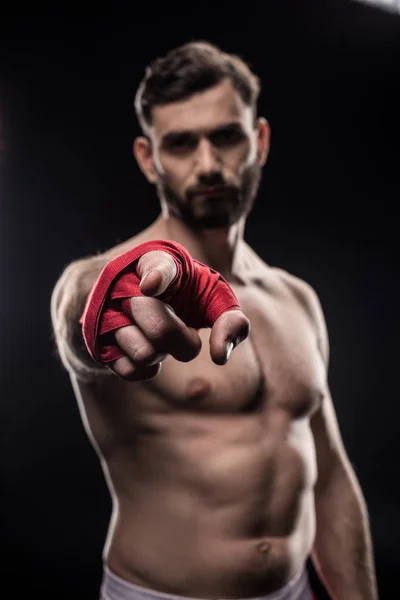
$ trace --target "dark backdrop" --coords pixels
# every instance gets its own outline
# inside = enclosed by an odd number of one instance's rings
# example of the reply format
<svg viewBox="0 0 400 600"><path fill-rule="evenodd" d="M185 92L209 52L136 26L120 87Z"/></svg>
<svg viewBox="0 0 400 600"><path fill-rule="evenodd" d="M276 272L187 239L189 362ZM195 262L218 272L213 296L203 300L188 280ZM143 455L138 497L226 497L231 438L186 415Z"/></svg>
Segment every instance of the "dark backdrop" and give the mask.
<svg viewBox="0 0 400 600"><path fill-rule="evenodd" d="M113 16L4 17L1 22L1 91L4 137L0 231L1 423L1 533L4 572L22 592L39 592L42 598L97 598L101 574L101 554L110 514L110 500L96 456L84 432L69 381L53 353L48 305L53 285L64 267L73 259L102 250L146 227L158 214L158 200L135 163L131 151L133 137L139 133L132 107L133 94L148 62L172 47L193 39L207 39L243 56L263 80L260 110L272 126L272 145L257 203L246 227L246 238L265 261L284 268L310 282L320 296L329 329L331 348L330 384L344 441L368 503L381 599L396 597L389 592L397 574L399 523L397 517L400 494L398 488L398 304L399 292L397 256L400 147L400 17L353 2L291 2L273 6L227 5L217 15L214 3L159 11L154 5L133 15L122 2Z"/></svg>

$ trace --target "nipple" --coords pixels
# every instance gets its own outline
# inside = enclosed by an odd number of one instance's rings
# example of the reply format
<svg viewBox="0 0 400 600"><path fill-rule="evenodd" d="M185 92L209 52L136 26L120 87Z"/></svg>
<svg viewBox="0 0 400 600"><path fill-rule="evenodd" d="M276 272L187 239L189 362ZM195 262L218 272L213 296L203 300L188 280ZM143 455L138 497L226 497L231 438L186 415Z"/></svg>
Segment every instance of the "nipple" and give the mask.
<svg viewBox="0 0 400 600"><path fill-rule="evenodd" d="M206 379L200 378L195 378L190 381L187 387L187 395L190 400L200 400L207 396L211 391L211 387L210 383Z"/></svg>

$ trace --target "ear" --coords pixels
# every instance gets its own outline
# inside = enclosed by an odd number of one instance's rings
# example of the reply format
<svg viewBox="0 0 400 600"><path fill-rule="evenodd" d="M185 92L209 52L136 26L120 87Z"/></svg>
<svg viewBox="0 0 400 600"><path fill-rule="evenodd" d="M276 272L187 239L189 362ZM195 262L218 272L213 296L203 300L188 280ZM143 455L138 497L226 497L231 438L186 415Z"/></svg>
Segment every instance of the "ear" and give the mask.
<svg viewBox="0 0 400 600"><path fill-rule="evenodd" d="M141 170L144 174L150 183L156 183L156 172L154 164L152 149L150 140L146 137L142 136L138 136L134 141L133 146L133 152L139 166Z"/></svg>
<svg viewBox="0 0 400 600"><path fill-rule="evenodd" d="M270 145L270 128L268 123L266 119L262 117L257 119L256 127L257 131L257 149L258 161L260 166L264 166L266 162L268 156Z"/></svg>

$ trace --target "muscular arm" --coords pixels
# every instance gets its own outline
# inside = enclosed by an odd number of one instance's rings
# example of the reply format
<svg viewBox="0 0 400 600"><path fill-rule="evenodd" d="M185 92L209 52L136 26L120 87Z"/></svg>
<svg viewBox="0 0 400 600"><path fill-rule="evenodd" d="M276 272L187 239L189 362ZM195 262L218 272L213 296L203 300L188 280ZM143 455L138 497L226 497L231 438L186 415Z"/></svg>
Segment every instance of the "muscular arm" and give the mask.
<svg viewBox="0 0 400 600"><path fill-rule="evenodd" d="M315 502L317 529L312 559L321 579L334 600L376 600L378 596L375 576L373 554L367 507L359 484L344 447L328 385L326 383L326 391L320 407L311 419L311 428L313 433L316 451L318 470L318 478L315 490ZM328 336L324 316L317 297L313 289L307 289L307 308L318 333L319 347L327 370L328 370L329 354Z"/></svg>
<svg viewBox="0 0 400 600"><path fill-rule="evenodd" d="M93 361L86 350L79 321L83 311L87 297L106 261L101 256L75 261L66 267L54 287L51 298L51 318L54 340L59 357L63 365L69 373L73 373L77 378L89 382L101 376L110 375L110 370L102 367Z"/></svg>

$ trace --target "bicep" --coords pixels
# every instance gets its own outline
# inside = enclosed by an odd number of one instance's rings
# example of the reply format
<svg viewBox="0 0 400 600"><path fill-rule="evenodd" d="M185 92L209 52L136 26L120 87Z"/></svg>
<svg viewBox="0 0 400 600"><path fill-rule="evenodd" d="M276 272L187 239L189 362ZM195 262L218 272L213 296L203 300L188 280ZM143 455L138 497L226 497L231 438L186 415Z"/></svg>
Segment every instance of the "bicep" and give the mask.
<svg viewBox="0 0 400 600"><path fill-rule="evenodd" d="M324 489L332 476L347 469L350 465L343 441L336 413L330 392L328 386L326 386L325 392L319 407L310 420L311 431L313 435L316 453L318 475L316 491L320 491Z"/></svg>

